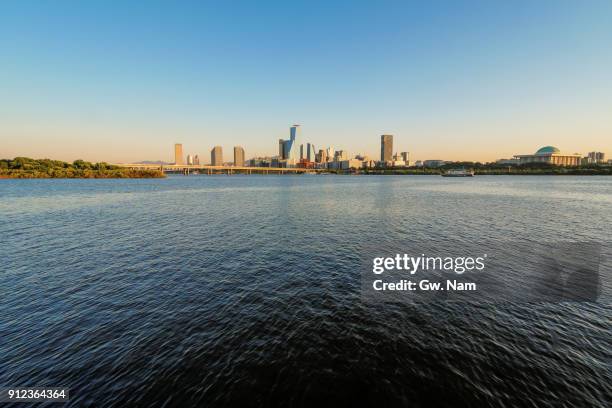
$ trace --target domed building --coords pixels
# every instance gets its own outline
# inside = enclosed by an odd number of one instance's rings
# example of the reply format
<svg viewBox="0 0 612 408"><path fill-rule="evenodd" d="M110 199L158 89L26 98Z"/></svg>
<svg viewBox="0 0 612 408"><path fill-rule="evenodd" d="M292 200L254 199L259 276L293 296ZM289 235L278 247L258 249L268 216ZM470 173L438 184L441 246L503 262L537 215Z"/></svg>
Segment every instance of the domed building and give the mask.
<svg viewBox="0 0 612 408"><path fill-rule="evenodd" d="M544 146L531 155L516 155L514 156L519 165L531 163L544 163L562 166L576 166L580 164L581 158L581 154L562 154L559 149L553 146Z"/></svg>
<svg viewBox="0 0 612 408"><path fill-rule="evenodd" d="M545 146L541 148L534 154L537 155L541 155L556 154L560 154L560 150L557 148L553 146Z"/></svg>

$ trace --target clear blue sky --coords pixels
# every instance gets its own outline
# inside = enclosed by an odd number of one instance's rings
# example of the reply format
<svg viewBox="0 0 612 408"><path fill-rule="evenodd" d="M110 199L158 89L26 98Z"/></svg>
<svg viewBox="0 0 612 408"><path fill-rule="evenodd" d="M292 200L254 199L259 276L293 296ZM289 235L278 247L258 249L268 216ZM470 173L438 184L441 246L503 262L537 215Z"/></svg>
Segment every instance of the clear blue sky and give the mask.
<svg viewBox="0 0 612 408"><path fill-rule="evenodd" d="M395 151L410 151L413 159L463 159L488 160L535 151L540 145L553 144L565 152L612 151L612 1L538 1L326 2L82 1L0 1L0 157L26 156L110 161L173 160L173 142L183 142L185 151L208 159L211 146L223 145L227 160L233 145L244 145L247 156L276 154L278 137L287 137L290 124L303 124L303 138L319 147L330 145L356 153L378 154L380 133L395 134Z"/></svg>

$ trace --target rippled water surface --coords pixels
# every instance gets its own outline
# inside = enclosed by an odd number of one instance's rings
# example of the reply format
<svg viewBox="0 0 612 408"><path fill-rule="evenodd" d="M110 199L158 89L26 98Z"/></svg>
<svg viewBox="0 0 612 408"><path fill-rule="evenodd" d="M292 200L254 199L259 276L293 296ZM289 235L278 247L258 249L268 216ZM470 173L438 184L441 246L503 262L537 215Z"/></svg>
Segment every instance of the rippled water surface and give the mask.
<svg viewBox="0 0 612 408"><path fill-rule="evenodd" d="M177 176L159 180L0 180L0 228L2 264L0 275L0 386L70 386L72 406L172 406L196 404L200 406L409 406L456 405L607 406L612 398L612 303L472 304L445 302L422 304L364 304L359 300L359 248L378 239L404 240L505 241L579 240L609 242L612 228L612 177L476 177L472 179L448 179L430 176Z"/></svg>

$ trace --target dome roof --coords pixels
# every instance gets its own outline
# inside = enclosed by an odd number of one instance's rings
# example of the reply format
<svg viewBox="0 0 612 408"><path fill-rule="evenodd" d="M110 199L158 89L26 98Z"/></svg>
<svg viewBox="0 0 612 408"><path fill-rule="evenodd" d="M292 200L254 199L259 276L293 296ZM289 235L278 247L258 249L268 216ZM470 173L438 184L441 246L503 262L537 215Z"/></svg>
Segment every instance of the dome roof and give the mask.
<svg viewBox="0 0 612 408"><path fill-rule="evenodd" d="M560 153L560 150L557 148L553 146L545 146L541 148L534 154L539 155L543 155L556 153Z"/></svg>

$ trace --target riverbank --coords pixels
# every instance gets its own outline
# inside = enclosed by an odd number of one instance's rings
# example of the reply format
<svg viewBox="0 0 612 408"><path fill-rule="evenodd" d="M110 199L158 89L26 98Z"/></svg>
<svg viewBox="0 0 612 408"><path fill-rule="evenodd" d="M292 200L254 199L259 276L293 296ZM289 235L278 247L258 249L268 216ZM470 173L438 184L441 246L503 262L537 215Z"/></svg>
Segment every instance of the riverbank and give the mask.
<svg viewBox="0 0 612 408"><path fill-rule="evenodd" d="M34 159L22 157L11 159L0 160L0 179L39 179L43 178L96 179L127 178L161 178L165 177L164 173L160 170L150 169L139 170L119 167L105 163L93 163L77 160L72 163L54 160L44 159Z"/></svg>
<svg viewBox="0 0 612 408"><path fill-rule="evenodd" d="M496 168L472 168L475 175L542 175L561 176L565 175L580 176L607 175L612 175L612 166L567 167L552 166L548 167L516 167ZM372 169L360 170L358 174L371 175L440 175L451 169L449 168L423 169L422 168L394 168L389 169Z"/></svg>

